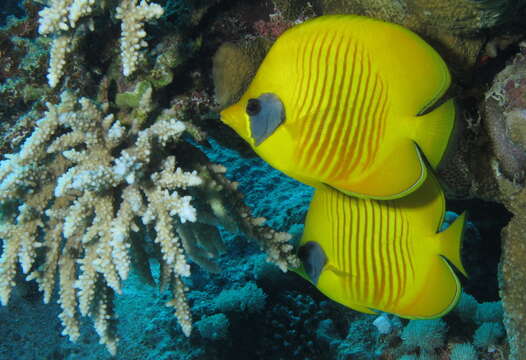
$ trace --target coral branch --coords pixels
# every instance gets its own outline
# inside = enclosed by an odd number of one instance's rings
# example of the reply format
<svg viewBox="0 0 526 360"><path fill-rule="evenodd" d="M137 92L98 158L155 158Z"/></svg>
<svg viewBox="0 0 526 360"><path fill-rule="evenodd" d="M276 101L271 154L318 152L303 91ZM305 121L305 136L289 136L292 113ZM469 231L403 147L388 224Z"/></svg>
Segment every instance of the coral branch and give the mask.
<svg viewBox="0 0 526 360"><path fill-rule="evenodd" d="M224 177L225 167L210 164L207 158L197 149L180 138L188 125L176 118L173 110L162 111L155 119L149 120L149 106L142 108L145 116L137 119L135 111L122 120L103 111L108 105L99 106L89 98L75 98L70 92L64 92L58 105L48 104L48 109L18 153L9 155L0 164L0 204L7 209L0 231L4 249L0 261L0 299L5 306L9 300L19 265L28 280L35 280L43 293L45 302L50 301L58 272L60 315L64 334L74 341L80 336L79 315L92 317L101 340L114 355L118 341L114 328L113 297L121 292L122 283L129 275L132 254L144 253L139 242L132 237L147 234L160 249L161 287L168 286L174 297L167 305L175 307L175 313L184 334L191 335L192 319L185 295L186 289L182 278L190 276L189 258L210 271L218 272L219 268L212 259L223 251L224 246L216 225L235 231L241 230L257 240L273 262L283 270L298 264L288 234L276 232L269 227L261 226L263 219L253 218L234 184ZM142 102L149 105L151 92L144 92ZM199 134L199 130L191 125L192 133ZM44 256L36 256L38 248Z"/></svg>
<svg viewBox="0 0 526 360"><path fill-rule="evenodd" d="M48 111L17 154L10 155L0 166L0 203L11 209L0 229L4 249L0 263L0 299L4 305L8 302L19 263L28 280L36 280L47 303L51 297L57 267L59 271L61 316L64 332L72 341L79 337L77 307L82 315L92 315L97 331L110 352L115 353L117 340L111 329L113 292L120 293L122 280L126 279L130 266L130 231L138 231L136 221L142 219L143 224L155 222L156 240L161 246L165 266L173 278L190 275L190 269L174 226L173 217L178 217L181 223L197 221L191 196L178 194L185 189L202 183L196 172L186 172L176 167L175 158L168 156L162 163L149 155L162 153L163 148L177 142L185 128L184 124L172 118L159 120L150 127L133 134L111 115L105 115L94 102L86 98L75 99L70 93L64 92L58 105L48 104ZM188 333L192 323L189 316L183 316L187 306L176 311ZM128 148L117 150L127 136L139 137L140 141ZM37 262L36 249L43 246L46 250L43 262ZM154 169L157 165L158 170L151 173L143 171L147 168ZM40 228L45 234L41 242L39 234ZM177 304L182 304L185 299L176 299ZM20 205L8 207L12 203Z"/></svg>
<svg viewBox="0 0 526 360"><path fill-rule="evenodd" d="M73 49L77 40L81 35L82 31L76 31L83 28L77 23L82 22L87 25L88 30L93 31L94 25L90 16L95 10L95 6L99 11L104 11L102 2L97 2L93 0L52 0L48 6L39 12L40 17L38 30L41 35L50 35L54 37L52 42L47 79L51 88L56 87L64 73L64 68L67 56ZM147 0L142 0L138 5L138 0L122 0L116 10L116 18L121 20L121 52L123 75L128 76L135 71L141 55L140 49L146 47L144 23L153 19L158 19L163 13L163 8L157 4L148 4Z"/></svg>

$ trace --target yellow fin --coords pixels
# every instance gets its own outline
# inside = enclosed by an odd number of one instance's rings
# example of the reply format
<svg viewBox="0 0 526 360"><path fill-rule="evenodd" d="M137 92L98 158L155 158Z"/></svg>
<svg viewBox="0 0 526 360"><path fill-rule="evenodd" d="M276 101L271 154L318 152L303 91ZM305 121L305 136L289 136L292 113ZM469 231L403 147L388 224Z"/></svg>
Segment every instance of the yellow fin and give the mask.
<svg viewBox="0 0 526 360"><path fill-rule="evenodd" d="M413 226L419 226L426 227L430 226L437 231L443 222L445 211L445 198L442 189L438 180L432 171L428 169L428 174L427 179L414 195L400 199L398 204L404 207L406 211L412 213L417 223ZM463 213L445 230L437 234L438 248L438 253L443 256L449 261L461 272L466 276L468 276L462 264L460 254L464 228L465 224L465 213ZM427 219L433 219L431 225Z"/></svg>
<svg viewBox="0 0 526 360"><path fill-rule="evenodd" d="M344 305L354 310L364 313L368 314L377 315L379 314L379 312L362 305L355 304L349 303L345 303Z"/></svg>
<svg viewBox="0 0 526 360"><path fill-rule="evenodd" d="M346 290L345 282L358 281L352 275L338 270L334 265L329 263L324 267L317 286L320 291L332 300L357 311L369 314L376 314L378 313L364 305L356 303L354 299L350 298Z"/></svg>
<svg viewBox="0 0 526 360"><path fill-rule="evenodd" d="M442 317L454 308L458 302L462 291L462 287L459 280L449 262L442 257L438 256L427 264L429 277L423 284L423 288L419 289L420 295L416 296L414 302L408 305L399 312L396 312L399 316L410 319L432 319Z"/></svg>
<svg viewBox="0 0 526 360"><path fill-rule="evenodd" d="M411 195L397 200L397 204L405 210L410 215L414 222L414 228L419 228L421 233L431 235L437 233L442 223L445 213L445 198L439 182L432 170L427 168L427 175L426 179L420 187Z"/></svg>
<svg viewBox="0 0 526 360"><path fill-rule="evenodd" d="M377 315L379 311L376 311L365 306L357 304L346 302L342 302L341 300L337 300L333 299L330 295L324 294L328 297L331 298L332 300L342 304L356 311L368 314ZM312 283L311 279L310 278L306 273L302 266L298 268L290 269L290 270L294 272L309 282L312 286L316 287L316 285Z"/></svg>
<svg viewBox="0 0 526 360"><path fill-rule="evenodd" d="M354 191L350 191L345 189L350 185L346 183L338 184L334 184L334 188L344 194L360 198L366 198L380 200L388 200L402 198L411 193L420 187L426 178L427 174L426 166L418 147L411 141L403 141L396 147L392 155L396 157L398 161L393 161L392 157L384 159L369 176L353 181L351 185ZM401 163L406 165L401 167Z"/></svg>
<svg viewBox="0 0 526 360"><path fill-rule="evenodd" d="M424 155L434 169L439 165L448 147L454 129L456 112L454 100L450 99L437 108L422 116L418 116L414 119L418 122L413 135L413 139L421 149Z"/></svg>
<svg viewBox="0 0 526 360"><path fill-rule="evenodd" d="M428 176L423 185L411 196L397 200L399 206L403 208L409 215L415 230L430 241L421 247L426 260L423 264L428 275L422 287L417 290L420 295L415 296L415 302L407 305L399 314L404 317L418 319L428 319L440 317L449 312L458 301L461 291L461 285L453 266L466 276L466 271L462 265L460 255L463 228L465 221L465 214L458 217L448 229L442 232L436 233L442 223L445 212L445 197L438 181L432 171L428 169Z"/></svg>
<svg viewBox="0 0 526 360"><path fill-rule="evenodd" d="M468 276L461 260L461 251L463 235L466 219L466 214L465 212L458 216L455 220L447 229L440 233L438 235L440 243L440 254L453 264L464 276Z"/></svg>

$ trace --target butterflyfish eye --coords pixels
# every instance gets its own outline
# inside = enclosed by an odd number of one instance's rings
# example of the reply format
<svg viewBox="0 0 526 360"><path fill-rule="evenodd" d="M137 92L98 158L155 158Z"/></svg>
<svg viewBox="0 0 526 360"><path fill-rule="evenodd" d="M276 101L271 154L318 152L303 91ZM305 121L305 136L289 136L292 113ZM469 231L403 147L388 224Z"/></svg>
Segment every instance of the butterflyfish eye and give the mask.
<svg viewBox="0 0 526 360"><path fill-rule="evenodd" d="M305 271L309 277L312 283L316 285L318 281L324 266L327 262L327 257L321 246L317 243L312 241L304 244L298 249L298 256L303 265Z"/></svg>
<svg viewBox="0 0 526 360"><path fill-rule="evenodd" d="M285 109L279 97L272 93L264 93L256 99L249 99L247 104L246 111L250 118L250 124L251 136L257 146L270 136L285 120Z"/></svg>
<svg viewBox="0 0 526 360"><path fill-rule="evenodd" d="M261 110L261 104L259 100L257 99L249 99L247 104L246 111L248 115L252 116L256 116Z"/></svg>

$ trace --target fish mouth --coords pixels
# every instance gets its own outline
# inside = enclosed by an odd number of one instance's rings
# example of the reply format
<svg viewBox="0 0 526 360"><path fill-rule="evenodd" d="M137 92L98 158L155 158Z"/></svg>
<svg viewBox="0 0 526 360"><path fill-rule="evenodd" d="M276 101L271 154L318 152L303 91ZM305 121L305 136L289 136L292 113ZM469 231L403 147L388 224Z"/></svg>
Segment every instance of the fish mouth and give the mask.
<svg viewBox="0 0 526 360"><path fill-rule="evenodd" d="M248 127L248 121L244 111L239 103L231 106L227 108L220 112L220 119L223 123L227 125L237 132L244 140L250 143L250 137Z"/></svg>
<svg viewBox="0 0 526 360"><path fill-rule="evenodd" d="M232 122L233 116L231 107L228 107L220 112L220 119L224 124L228 125Z"/></svg>

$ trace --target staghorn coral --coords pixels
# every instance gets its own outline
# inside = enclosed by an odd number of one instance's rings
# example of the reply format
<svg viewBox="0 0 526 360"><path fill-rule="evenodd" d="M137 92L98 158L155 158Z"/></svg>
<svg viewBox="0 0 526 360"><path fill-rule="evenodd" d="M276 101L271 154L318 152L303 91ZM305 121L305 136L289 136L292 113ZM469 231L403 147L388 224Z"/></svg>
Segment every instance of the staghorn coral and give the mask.
<svg viewBox="0 0 526 360"><path fill-rule="evenodd" d="M15 207L0 230L4 243L4 249L0 263L0 295L3 305L8 302L19 262L28 280L35 279L44 293L44 301L49 302L54 287L55 275L58 267L60 286L61 319L64 326L64 334L75 340L79 334L77 303L81 314L93 316L98 334L111 352L115 352L116 338L111 329L113 318L111 302L114 292L121 293L121 280L126 279L130 268L129 247L130 230L138 230L134 220L139 216L144 224L155 223L156 240L163 254L164 280L172 282L175 300L184 303L184 287L179 277L189 275L189 268L179 239L175 236L171 216L178 215L181 222L195 221L195 210L190 204L190 196L180 196L176 190L201 184L201 180L196 174L175 170L175 158L167 157L158 165L156 172L148 173L143 170L151 165L156 145L162 147L169 142L176 141L185 128L184 124L174 119L164 119L137 133L137 143L120 152L119 158L112 154L127 136L127 129L111 114L104 116L92 101L82 97L78 102L70 93L64 92L59 105L48 105L46 116L39 121L36 130L23 144L20 152L9 156L1 165L0 203ZM176 313L185 333L189 334L191 327L190 315L184 306L179 306ZM36 261L38 248L46 249L45 261L39 265ZM120 195L121 201L116 203L115 195ZM76 264L81 266L77 274ZM62 247L62 236L66 241ZM41 229L45 235L39 236Z"/></svg>
<svg viewBox="0 0 526 360"><path fill-rule="evenodd" d="M94 22L90 16L94 11L102 12L106 11L104 2L98 2L94 0L51 0L48 6L39 12L40 17L38 30L41 35L54 35L50 51L49 67L47 76L49 84L52 88L58 84L64 72L67 55L73 51L80 37L88 31L94 31ZM120 44L122 63L122 71L125 76L129 76L135 71L141 55L139 50L147 46L145 39L144 22L161 17L164 9L159 5L154 3L150 4L145 0L122 0L116 8L115 18L121 21L121 35Z"/></svg>
<svg viewBox="0 0 526 360"><path fill-rule="evenodd" d="M121 27L122 32L121 39L121 51L123 70L123 75L128 76L134 72L137 66L139 55L139 49L147 46L147 44L143 39L146 35L144 28L144 21L159 18L163 13L163 8L157 4L148 4L145 0L141 0L139 6L137 6L137 0L122 0L120 5L117 8L116 18L122 20Z"/></svg>
<svg viewBox="0 0 526 360"><path fill-rule="evenodd" d="M75 341L79 335L79 315L91 316L101 340L113 355L116 351L117 341L113 303L115 293L121 293L121 282L127 278L131 265L130 247L134 247L135 252L145 252L134 238L142 235L138 230L145 229L159 249L162 268L161 287L170 287L174 298L166 304L175 308L175 314L184 334L189 336L192 326L191 316L185 295L186 287L182 279L190 275L190 266L187 260L187 253L198 263L211 270L218 270L210 258L222 251L220 236L211 231L211 224L244 230L263 243L272 259L283 269L298 264L287 241L291 237L260 225L262 220L252 218L248 209L234 195L236 187L220 174L225 170L200 158L195 171L187 172L176 166L176 158L168 152L176 144L185 144L180 138L183 132L198 134L198 130L176 119L177 112L169 109L164 111L147 127L145 123L151 108L151 90L142 93L140 111L119 114L120 120L108 111L108 103L99 107L90 99L76 97L69 92L64 92L58 105L48 104L48 110L18 153L8 155L0 164L0 203L4 209L0 235L3 240L3 252L0 261L0 299L5 306L14 287L19 264L27 280L36 280L46 303L50 301L58 273L60 316L64 329L63 334ZM201 198L197 202L190 196L181 194L188 188L200 188L194 193ZM187 147L188 153L198 149Z"/></svg>

